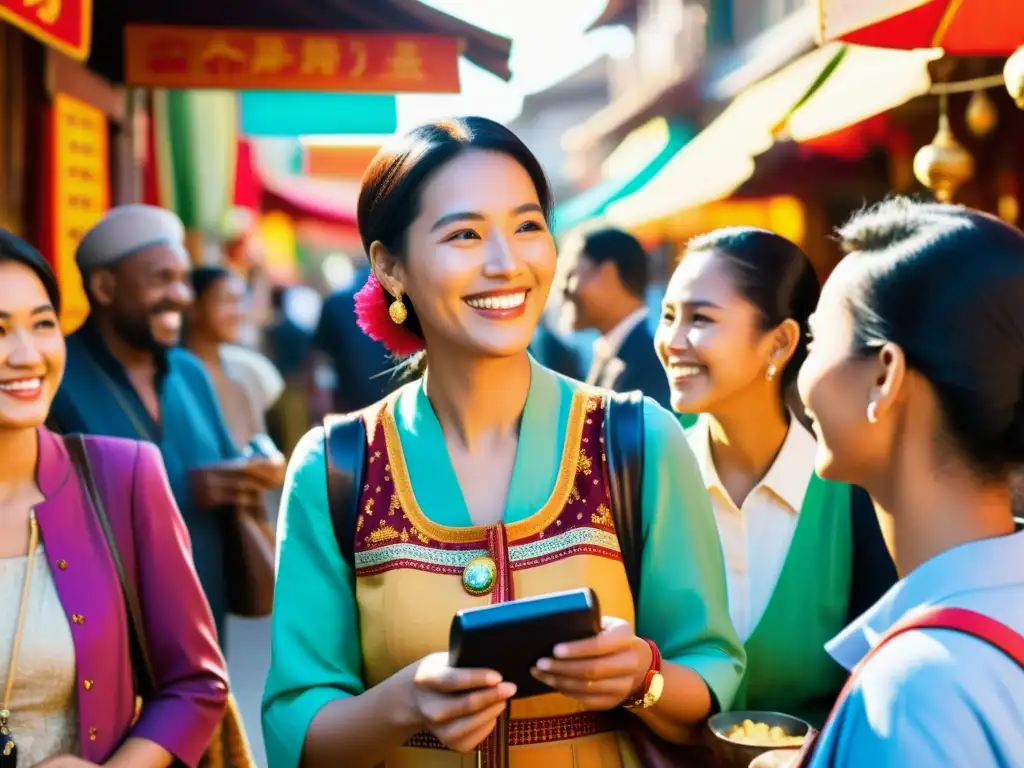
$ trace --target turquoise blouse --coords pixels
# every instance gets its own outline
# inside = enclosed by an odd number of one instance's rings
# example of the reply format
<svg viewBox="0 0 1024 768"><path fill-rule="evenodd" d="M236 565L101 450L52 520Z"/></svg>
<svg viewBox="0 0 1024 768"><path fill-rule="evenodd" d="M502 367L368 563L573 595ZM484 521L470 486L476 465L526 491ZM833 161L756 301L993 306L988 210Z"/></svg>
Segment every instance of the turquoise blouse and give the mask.
<svg viewBox="0 0 1024 768"><path fill-rule="evenodd" d="M364 689L353 571L338 552L328 508L322 428L315 428L302 439L290 462L279 519L277 578L272 636L272 661L263 699L263 729L269 763L276 768L298 767L305 733L318 710L333 699L360 694ZM666 659L687 666L700 674L723 709L730 707L745 670L745 651L729 619L724 563L712 508L694 456L675 416L647 398L643 506L644 550L637 613L637 633L656 642ZM580 384L534 363L504 518L508 525L528 517L542 507L554 488L573 394ZM395 409L396 423L417 500L428 518L446 526L469 526L472 522L448 455L442 431L421 381L401 389Z"/></svg>

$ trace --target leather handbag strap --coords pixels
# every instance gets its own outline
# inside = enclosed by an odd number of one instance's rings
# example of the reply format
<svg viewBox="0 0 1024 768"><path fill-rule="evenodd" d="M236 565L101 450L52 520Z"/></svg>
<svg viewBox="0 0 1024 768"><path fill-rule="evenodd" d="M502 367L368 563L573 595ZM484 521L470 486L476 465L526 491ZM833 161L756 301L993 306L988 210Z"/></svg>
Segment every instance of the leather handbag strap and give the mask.
<svg viewBox="0 0 1024 768"><path fill-rule="evenodd" d="M136 694L146 700L156 689L155 675L149 655L141 609L133 584L129 578L119 551L114 532L101 495L96 483L85 438L76 434L64 437L65 446L87 493L92 507L101 527L117 572L127 613L130 652Z"/></svg>
<svg viewBox="0 0 1024 768"><path fill-rule="evenodd" d="M642 513L642 477L644 462L644 420L642 391L624 393L607 393L605 401L605 447L608 460L611 506L623 562L635 604L639 596L641 563L643 544Z"/></svg>
<svg viewBox="0 0 1024 768"><path fill-rule="evenodd" d="M359 492L362 482L363 468L366 440L366 427L362 411L350 414L329 416L324 419L325 449L328 500L331 518L338 547L344 561L350 565L354 564L354 550Z"/></svg>

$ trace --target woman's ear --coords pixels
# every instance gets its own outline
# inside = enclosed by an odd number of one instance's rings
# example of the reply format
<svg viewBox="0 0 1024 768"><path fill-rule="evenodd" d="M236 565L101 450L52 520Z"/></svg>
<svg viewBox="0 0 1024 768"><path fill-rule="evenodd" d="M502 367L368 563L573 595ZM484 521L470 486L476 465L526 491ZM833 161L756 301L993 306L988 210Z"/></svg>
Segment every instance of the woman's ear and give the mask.
<svg viewBox="0 0 1024 768"><path fill-rule="evenodd" d="M400 296L405 294L405 273L401 264L380 241L375 241L370 245L369 258L374 275L380 284L393 296Z"/></svg>
<svg viewBox="0 0 1024 768"><path fill-rule="evenodd" d="M875 382L869 396L869 402L874 404L875 417L879 419L892 410L899 398L906 378L906 364L904 352L898 345L891 343L886 343L878 350Z"/></svg>
<svg viewBox="0 0 1024 768"><path fill-rule="evenodd" d="M799 323L788 317L773 330L773 348L769 362L774 364L780 370L784 369L789 363L799 344L802 332Z"/></svg>

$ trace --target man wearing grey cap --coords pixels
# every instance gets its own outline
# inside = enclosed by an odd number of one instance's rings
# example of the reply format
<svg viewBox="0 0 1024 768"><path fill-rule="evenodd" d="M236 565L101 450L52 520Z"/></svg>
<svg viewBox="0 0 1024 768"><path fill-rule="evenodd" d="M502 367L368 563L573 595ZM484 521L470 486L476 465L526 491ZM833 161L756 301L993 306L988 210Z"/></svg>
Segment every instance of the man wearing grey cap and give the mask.
<svg viewBox="0 0 1024 768"><path fill-rule="evenodd" d="M66 434L75 432L148 440L160 446L171 487L192 539L194 561L224 644L223 629L228 606L224 548L229 519L223 512L230 505L245 507L260 504L260 494L280 482L281 468L274 463L241 461L226 426L210 381L201 363L190 353L177 347L184 313L192 301L189 257L184 245L184 226L174 213L149 205L126 205L113 209L83 237L75 254L92 311L84 325L67 339L67 370L51 411L52 427Z"/></svg>

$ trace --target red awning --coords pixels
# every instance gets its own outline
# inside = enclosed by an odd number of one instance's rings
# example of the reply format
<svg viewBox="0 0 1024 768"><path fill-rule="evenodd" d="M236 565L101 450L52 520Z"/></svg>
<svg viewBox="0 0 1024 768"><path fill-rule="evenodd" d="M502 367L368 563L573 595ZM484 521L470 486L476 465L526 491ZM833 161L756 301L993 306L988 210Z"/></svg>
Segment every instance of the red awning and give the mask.
<svg viewBox="0 0 1024 768"><path fill-rule="evenodd" d="M818 0L821 40L840 40L862 45L895 49L940 48L950 55L967 56L1005 56L1014 52L1024 41L1024 3L1019 0Z"/></svg>
<svg viewBox="0 0 1024 768"><path fill-rule="evenodd" d="M324 182L297 176L280 178L263 178L262 210L266 212L281 211L297 221L308 219L349 227L356 227L356 205L358 194L358 182Z"/></svg>

